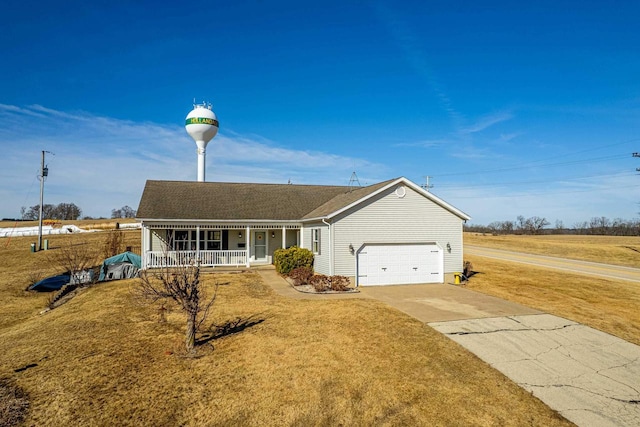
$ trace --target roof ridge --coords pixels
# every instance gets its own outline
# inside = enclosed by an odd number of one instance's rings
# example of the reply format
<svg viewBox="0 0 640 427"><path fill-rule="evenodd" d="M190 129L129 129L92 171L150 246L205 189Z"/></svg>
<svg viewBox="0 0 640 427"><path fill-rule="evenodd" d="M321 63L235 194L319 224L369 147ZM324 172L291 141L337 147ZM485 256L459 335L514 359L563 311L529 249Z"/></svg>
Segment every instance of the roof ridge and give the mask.
<svg viewBox="0 0 640 427"><path fill-rule="evenodd" d="M339 188L351 188L347 185L333 185L311 184L276 183L245 182L235 182L213 181L207 181L203 182L199 181L177 180L155 180L149 179L145 182L162 183L174 183L185 184L208 185L239 185L248 186L252 185L257 186L281 186L304 187Z"/></svg>

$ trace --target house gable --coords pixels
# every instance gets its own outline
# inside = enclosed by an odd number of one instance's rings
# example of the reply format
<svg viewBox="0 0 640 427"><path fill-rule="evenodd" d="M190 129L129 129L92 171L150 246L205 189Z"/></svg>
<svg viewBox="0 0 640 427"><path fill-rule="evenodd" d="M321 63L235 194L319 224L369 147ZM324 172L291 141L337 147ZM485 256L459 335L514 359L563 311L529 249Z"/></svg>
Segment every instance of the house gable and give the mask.
<svg viewBox="0 0 640 427"><path fill-rule="evenodd" d="M400 182L396 185L388 186L360 203L338 213L331 218L334 239L333 246L334 272L338 274L355 276L356 252L364 243L436 243L441 249L446 249L448 243L451 250L445 254L445 272L459 271L462 264L462 222L467 216L452 212L425 195L423 190ZM400 185L405 191L397 191Z"/></svg>
<svg viewBox="0 0 640 427"><path fill-rule="evenodd" d="M306 215L303 220L316 220L323 217L328 219L335 217L353 209L362 204L391 188L408 187L439 206L466 221L470 219L468 215L445 202L441 199L418 186L404 177L386 181L371 186L360 188L349 193L338 195L313 211Z"/></svg>

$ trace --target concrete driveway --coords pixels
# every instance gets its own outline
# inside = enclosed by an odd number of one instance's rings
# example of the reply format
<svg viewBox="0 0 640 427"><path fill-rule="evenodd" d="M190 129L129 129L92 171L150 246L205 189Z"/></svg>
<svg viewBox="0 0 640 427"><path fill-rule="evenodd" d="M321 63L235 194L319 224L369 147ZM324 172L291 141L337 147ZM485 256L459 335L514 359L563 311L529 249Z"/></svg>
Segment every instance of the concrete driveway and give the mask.
<svg viewBox="0 0 640 427"><path fill-rule="evenodd" d="M458 286L443 284L420 284L415 285L373 286L359 288L362 296L377 299L424 322L433 322L503 316L533 314L540 314L540 311L515 303L477 292Z"/></svg>
<svg viewBox="0 0 640 427"><path fill-rule="evenodd" d="M449 285L425 284L415 285L368 287L360 288L362 296L382 301L426 323L472 352L534 395L569 420L580 426L640 426L640 347L592 328L517 304L460 287Z"/></svg>
<svg viewBox="0 0 640 427"><path fill-rule="evenodd" d="M429 323L434 328L460 344L494 367L572 422L580 426L640 426L640 347L613 336L578 323L547 314L541 314Z"/></svg>

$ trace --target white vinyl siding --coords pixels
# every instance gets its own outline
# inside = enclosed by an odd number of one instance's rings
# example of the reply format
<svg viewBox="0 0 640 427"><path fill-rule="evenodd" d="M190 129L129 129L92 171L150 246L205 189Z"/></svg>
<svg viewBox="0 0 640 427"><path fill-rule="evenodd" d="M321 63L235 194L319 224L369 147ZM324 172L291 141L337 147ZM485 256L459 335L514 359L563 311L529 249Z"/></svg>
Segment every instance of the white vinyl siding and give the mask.
<svg viewBox="0 0 640 427"><path fill-rule="evenodd" d="M308 224L303 230L304 236L304 247L312 251L313 253L313 230L317 229L319 232L320 253L314 255L314 271L317 273L329 275L331 274L330 269L330 248L329 227L323 223Z"/></svg>
<svg viewBox="0 0 640 427"><path fill-rule="evenodd" d="M150 234L151 236L150 246L147 250L158 251L167 251L166 239L166 235L167 231L162 229L160 230L151 230Z"/></svg>
<svg viewBox="0 0 640 427"><path fill-rule="evenodd" d="M356 256L349 251L350 243L356 252L364 243L391 243L395 244L432 242L443 248L444 262L444 273L459 272L462 268L462 221L459 217L443 208L405 185L406 193L404 197L398 197L395 186L333 219L334 235L334 274L349 276L355 276ZM447 243L451 244L451 253L447 249Z"/></svg>

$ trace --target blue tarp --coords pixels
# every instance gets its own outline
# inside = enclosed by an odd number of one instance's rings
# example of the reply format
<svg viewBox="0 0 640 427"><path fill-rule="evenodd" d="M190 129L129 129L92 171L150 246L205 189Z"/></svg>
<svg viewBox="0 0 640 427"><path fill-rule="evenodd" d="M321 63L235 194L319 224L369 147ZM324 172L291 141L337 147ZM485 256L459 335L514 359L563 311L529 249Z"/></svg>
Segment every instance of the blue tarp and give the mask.
<svg viewBox="0 0 640 427"><path fill-rule="evenodd" d="M141 256L130 252L125 252L106 259L103 263L100 269L99 281L110 280L114 278L109 275L110 266L120 266L124 264L128 264L136 268L130 268L124 269L125 276L136 277L131 275L131 272L135 272L135 276L141 267ZM128 278L126 277L116 277L119 278ZM121 273L122 269L120 269Z"/></svg>
<svg viewBox="0 0 640 427"><path fill-rule="evenodd" d="M49 277L39 281L28 288L29 290L33 290L43 292L48 292L58 290L70 282L70 275L64 274L65 275L60 275Z"/></svg>

